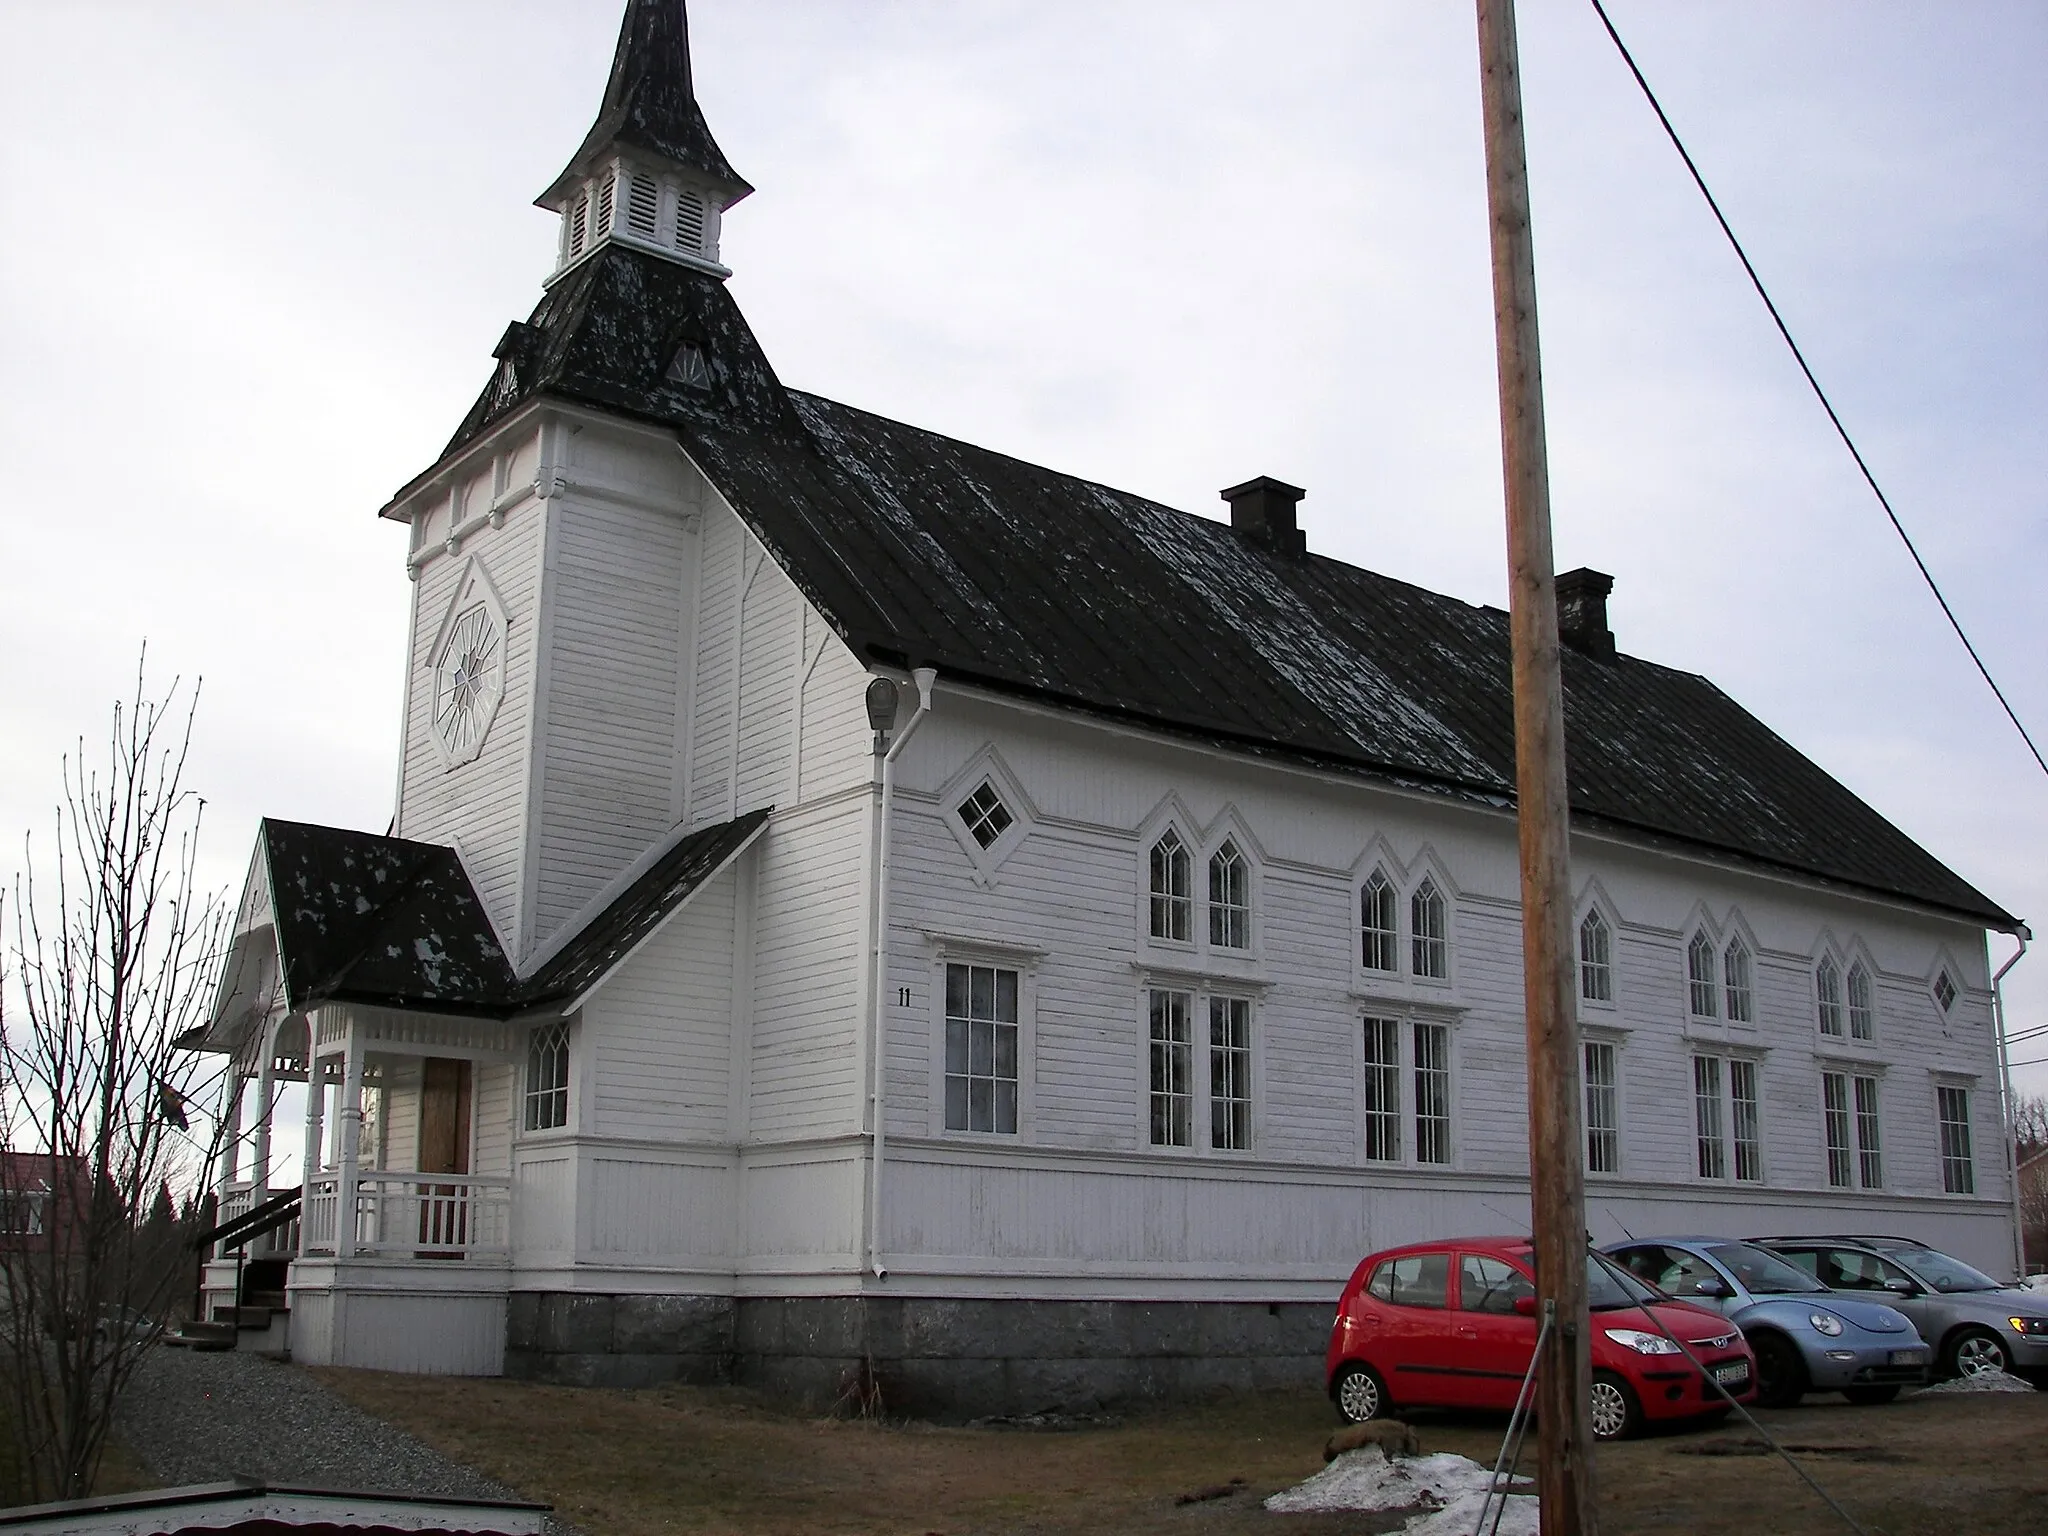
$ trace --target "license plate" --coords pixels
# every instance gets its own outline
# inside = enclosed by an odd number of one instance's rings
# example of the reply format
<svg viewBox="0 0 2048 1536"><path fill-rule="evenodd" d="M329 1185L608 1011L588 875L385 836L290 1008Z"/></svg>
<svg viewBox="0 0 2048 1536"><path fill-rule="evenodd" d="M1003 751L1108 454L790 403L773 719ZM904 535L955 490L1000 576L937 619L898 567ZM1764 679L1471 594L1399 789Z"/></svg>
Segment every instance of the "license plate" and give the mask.
<svg viewBox="0 0 2048 1536"><path fill-rule="evenodd" d="M1716 1382L1724 1386L1733 1387L1746 1384L1749 1378L1749 1368L1746 1363L1736 1363L1716 1367L1713 1374Z"/></svg>
<svg viewBox="0 0 2048 1536"><path fill-rule="evenodd" d="M1898 1366L1917 1366L1925 1363L1926 1355L1924 1351L1915 1349L1891 1350L1888 1363Z"/></svg>

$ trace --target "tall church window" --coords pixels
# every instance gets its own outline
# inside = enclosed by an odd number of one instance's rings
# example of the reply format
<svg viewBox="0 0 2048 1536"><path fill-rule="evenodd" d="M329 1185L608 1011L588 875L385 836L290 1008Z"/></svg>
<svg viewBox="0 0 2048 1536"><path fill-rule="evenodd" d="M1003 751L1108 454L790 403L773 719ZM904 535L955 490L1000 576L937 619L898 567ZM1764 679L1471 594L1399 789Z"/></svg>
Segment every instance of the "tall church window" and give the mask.
<svg viewBox="0 0 2048 1536"><path fill-rule="evenodd" d="M1610 927L1601 912L1596 908L1588 912L1579 928L1579 992L1583 999L1600 1002L1613 1002L1612 939Z"/></svg>
<svg viewBox="0 0 2048 1536"><path fill-rule="evenodd" d="M1396 925L1396 892L1383 870L1376 868L1361 889L1360 902L1361 946L1362 965L1366 970L1391 973L1398 969L1398 937Z"/></svg>
<svg viewBox="0 0 2048 1536"><path fill-rule="evenodd" d="M1245 1151L1251 1146L1251 1004L1244 998L1212 997L1209 1001L1210 1023L1210 1081L1211 1147L1216 1150Z"/></svg>
<svg viewBox="0 0 2048 1536"><path fill-rule="evenodd" d="M1209 860L1208 871L1209 940L1213 946L1237 949L1249 948L1250 930L1249 868L1246 861L1233 842L1226 841Z"/></svg>
<svg viewBox="0 0 2048 1536"><path fill-rule="evenodd" d="M1719 1016L1716 955L1712 942L1702 930L1695 933L1688 947L1689 1006L1692 1014L1703 1017Z"/></svg>
<svg viewBox="0 0 2048 1536"><path fill-rule="evenodd" d="M1191 939L1191 859L1188 850L1174 829L1168 828L1151 849L1149 860L1149 930L1151 937L1184 942Z"/></svg>
<svg viewBox="0 0 2048 1536"><path fill-rule="evenodd" d="M1588 1041L1584 1043L1585 1130L1587 1146L1587 1172L1614 1173L1619 1171L1619 1099L1617 1048L1610 1042Z"/></svg>
<svg viewBox="0 0 2048 1536"><path fill-rule="evenodd" d="M536 1027L530 1034L524 1102L524 1128L529 1131L560 1128L567 1124L569 1073L569 1026L566 1020Z"/></svg>
<svg viewBox="0 0 2048 1536"><path fill-rule="evenodd" d="M1017 1132L1019 1071L1018 971L1007 968L949 962L946 969L946 1013L944 1101L946 1130L1012 1134Z"/></svg>
<svg viewBox="0 0 2048 1536"><path fill-rule="evenodd" d="M1844 1032L1841 974L1831 957L1823 957L1815 971L1816 996L1820 1029L1823 1034L1839 1036Z"/></svg>
<svg viewBox="0 0 2048 1536"><path fill-rule="evenodd" d="M1411 898L1411 931L1412 969L1415 976L1444 980L1448 975L1448 925L1445 899L1433 879L1426 877Z"/></svg>
<svg viewBox="0 0 2048 1536"><path fill-rule="evenodd" d="M1874 1038L1874 1002L1870 975L1863 963L1859 962L1851 966L1847 979L1848 1020L1850 1036L1855 1039L1870 1040Z"/></svg>
<svg viewBox="0 0 2048 1536"><path fill-rule="evenodd" d="M1738 935L1730 940L1723 957L1724 986L1727 1018L1732 1022L1753 1022L1753 966L1751 952L1742 937Z"/></svg>
<svg viewBox="0 0 2048 1536"><path fill-rule="evenodd" d="M1149 1138L1152 1146L1183 1147L1190 1145L1193 1101L1191 1019L1192 997L1186 992L1154 988L1149 996Z"/></svg>

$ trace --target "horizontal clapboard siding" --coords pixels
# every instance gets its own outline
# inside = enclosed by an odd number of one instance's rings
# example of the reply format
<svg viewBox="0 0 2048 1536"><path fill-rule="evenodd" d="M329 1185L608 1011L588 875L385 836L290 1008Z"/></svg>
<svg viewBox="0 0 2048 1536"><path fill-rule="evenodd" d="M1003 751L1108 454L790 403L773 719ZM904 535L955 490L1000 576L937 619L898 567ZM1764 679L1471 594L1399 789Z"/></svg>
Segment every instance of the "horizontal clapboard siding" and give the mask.
<svg viewBox="0 0 2048 1536"><path fill-rule="evenodd" d="M863 999L861 929L869 817L867 799L855 795L773 824L760 846L752 1014L751 1087L748 1121L751 1136L762 1141L824 1134L858 1128L863 1067L858 1046Z"/></svg>
<svg viewBox="0 0 2048 1536"><path fill-rule="evenodd" d="M520 930L526 791L532 720L544 532L544 504L529 499L511 510L502 529L481 528L467 539L458 556L440 555L424 567L414 588L414 639L408 665L402 796L394 831L401 836L429 843L459 844L466 868L495 927L511 943ZM505 607L507 626L503 697L477 759L452 769L446 768L432 734L432 648L458 583L473 557L483 566Z"/></svg>
<svg viewBox="0 0 2048 1536"><path fill-rule="evenodd" d="M594 1077L594 1124L602 1135L660 1140L723 1140L727 1131L731 1053L735 873L729 869L695 894L688 905L619 970L583 1011L587 1055Z"/></svg>
<svg viewBox="0 0 2048 1536"><path fill-rule="evenodd" d="M671 823L673 764L681 675L683 585L689 533L680 514L583 501L572 494L558 505L549 576L551 629L536 857L535 942L545 941L607 883L665 833Z"/></svg>
<svg viewBox="0 0 2048 1536"><path fill-rule="evenodd" d="M1396 1181L1436 1180L1437 1170L1365 1163L1359 1123L1359 1019L1373 1011L1444 1019L1452 1025L1453 1176L1517 1180L1527 1160L1518 874L1511 818L1275 770L1010 711L996 702L948 695L906 756L893 839L887 1098L891 1134L1004 1157L1007 1149L1119 1153L1146 1160L1203 1166L1205 1158L1147 1146L1143 985L1157 969L1234 973L1209 985L1254 997L1254 1159L1284 1165L1353 1168ZM1879 1040L1861 1053L1884 1080L1886 1194L1855 1201L1920 1200L1942 1193L1933 1091L1937 1073L1981 1084L1973 1112L1987 1110L1996 1078L1981 940L1962 924L1581 837L1574 878L1614 916L1615 1004L1584 1008L1588 1028L1619 1046L1622 1174L1592 1179L1594 1203L1654 1183L1678 1202L1801 1194L1831 1204L1821 1143L1819 1072L1849 1051L1816 1036L1811 956L1853 934L1878 970ZM945 1135L940 1108L943 957L978 952L974 940L1029 956L1025 1113L1018 1138ZM1205 855L1227 832L1256 846L1254 945L1249 958L1163 951L1140 934L1145 854L1168 796ZM1355 966L1357 882L1375 859L1387 862L1404 893L1429 869L1451 897L1451 982L1445 987L1370 979ZM1766 1177L1762 1190L1697 1177L1691 1057L1702 1050L1757 1061ZM1684 944L1702 911L1723 945L1739 920L1755 936L1755 1022L1706 1024L1687 1019ZM1029 830L995 872L979 871L948 818L992 752L1015 783ZM1946 1032L1924 984L1939 952L1953 956L1967 989ZM1980 1130L1975 1170L1980 1204L2003 1192L1994 1110ZM1466 1218L1483 1227L1501 1223L1466 1201Z"/></svg>

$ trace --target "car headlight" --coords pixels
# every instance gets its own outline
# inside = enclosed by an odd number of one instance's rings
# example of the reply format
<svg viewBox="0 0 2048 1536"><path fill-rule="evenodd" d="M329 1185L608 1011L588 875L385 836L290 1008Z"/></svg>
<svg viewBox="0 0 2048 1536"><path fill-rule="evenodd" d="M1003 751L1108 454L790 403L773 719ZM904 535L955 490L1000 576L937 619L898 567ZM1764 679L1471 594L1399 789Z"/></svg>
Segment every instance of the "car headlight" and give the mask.
<svg viewBox="0 0 2048 1536"><path fill-rule="evenodd" d="M1818 1332L1829 1337L1839 1336L1843 1331L1843 1322L1833 1314L1821 1311L1814 1311L1809 1318L1810 1325Z"/></svg>
<svg viewBox="0 0 2048 1536"><path fill-rule="evenodd" d="M2006 1320L2015 1331L2024 1335L2048 1335L2048 1317L2011 1317Z"/></svg>
<svg viewBox="0 0 2048 1536"><path fill-rule="evenodd" d="M1644 1355L1675 1355L1683 1352L1676 1343L1660 1334L1630 1329L1606 1329L1605 1333L1608 1338L1621 1345Z"/></svg>

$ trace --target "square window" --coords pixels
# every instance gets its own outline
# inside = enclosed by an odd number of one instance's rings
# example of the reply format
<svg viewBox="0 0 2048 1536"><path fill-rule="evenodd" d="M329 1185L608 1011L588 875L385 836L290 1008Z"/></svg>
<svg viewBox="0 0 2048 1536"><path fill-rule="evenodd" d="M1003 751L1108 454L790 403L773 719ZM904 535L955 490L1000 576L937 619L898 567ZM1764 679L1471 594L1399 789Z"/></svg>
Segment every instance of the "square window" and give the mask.
<svg viewBox="0 0 2048 1536"><path fill-rule="evenodd" d="M959 806L956 813L969 834L980 848L988 849L1014 824L1014 817L1003 802L991 781L985 779Z"/></svg>

